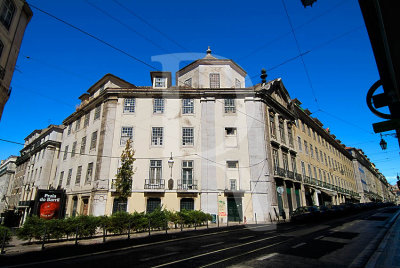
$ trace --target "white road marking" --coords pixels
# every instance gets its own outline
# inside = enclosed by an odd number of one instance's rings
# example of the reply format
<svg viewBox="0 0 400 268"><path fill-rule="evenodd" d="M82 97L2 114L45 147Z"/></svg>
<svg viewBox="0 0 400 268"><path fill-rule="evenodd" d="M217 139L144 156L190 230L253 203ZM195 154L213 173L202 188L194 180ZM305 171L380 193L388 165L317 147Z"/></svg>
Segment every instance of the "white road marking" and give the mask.
<svg viewBox="0 0 400 268"><path fill-rule="evenodd" d="M314 240L316 240L324 238L325 237L321 235L321 236L314 238Z"/></svg>
<svg viewBox="0 0 400 268"><path fill-rule="evenodd" d="M265 260L267 259L275 256L279 254L277 253L272 253L261 257L256 260L260 261Z"/></svg>
<svg viewBox="0 0 400 268"><path fill-rule="evenodd" d="M238 239L240 240L245 240L246 239L256 237L254 236L245 236L247 237L242 237Z"/></svg>
<svg viewBox="0 0 400 268"><path fill-rule="evenodd" d="M307 243L302 242L304 243L300 243L294 246L291 247L293 248L297 248L306 244Z"/></svg>
<svg viewBox="0 0 400 268"><path fill-rule="evenodd" d="M201 246L201 248L204 248L213 246L225 243L223 242L216 242L218 243L208 244Z"/></svg>
<svg viewBox="0 0 400 268"><path fill-rule="evenodd" d="M252 244L263 241L278 237L280 236L273 236L271 237L265 238L249 242L238 245L233 246L217 250L208 252L201 254L178 260L171 262L158 265L153 267L153 268L166 266L181 262L188 260L193 259L200 257L205 256L216 253L224 251L235 248L241 247L247 245ZM282 242L278 242L280 243L273 244L266 247L263 248L265 248L270 247L277 244L284 243ZM237 255L233 257L236 257L241 255ZM254 251L261 250L259 249L258 249Z"/></svg>
<svg viewBox="0 0 400 268"><path fill-rule="evenodd" d="M179 252L169 252L171 253L162 254L164 255L159 255L151 257L141 259L139 260L143 262L146 261L153 260L155 259L164 257L176 254Z"/></svg>

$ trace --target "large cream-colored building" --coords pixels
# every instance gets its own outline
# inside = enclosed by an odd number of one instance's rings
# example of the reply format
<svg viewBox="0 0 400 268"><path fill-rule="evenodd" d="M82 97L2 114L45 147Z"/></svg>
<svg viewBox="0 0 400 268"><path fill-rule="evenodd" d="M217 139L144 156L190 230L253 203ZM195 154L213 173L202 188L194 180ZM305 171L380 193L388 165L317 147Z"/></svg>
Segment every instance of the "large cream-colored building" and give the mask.
<svg viewBox="0 0 400 268"><path fill-rule="evenodd" d="M0 121L1 119L4 107L11 93L10 85L23 37L25 30L33 14L29 6L25 0L0 0Z"/></svg>

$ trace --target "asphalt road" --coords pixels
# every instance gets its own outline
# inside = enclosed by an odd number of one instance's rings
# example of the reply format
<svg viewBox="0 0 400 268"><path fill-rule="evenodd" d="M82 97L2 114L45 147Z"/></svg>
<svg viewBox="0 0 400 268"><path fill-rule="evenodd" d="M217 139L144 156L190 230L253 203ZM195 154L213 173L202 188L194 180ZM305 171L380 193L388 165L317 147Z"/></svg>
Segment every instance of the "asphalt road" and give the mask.
<svg viewBox="0 0 400 268"><path fill-rule="evenodd" d="M398 208L384 208L377 210L365 212L339 219L310 224L296 225L291 224L275 225L245 225L216 229L160 235L101 245L69 247L5 258L0 258L0 266L11 267L141 267L225 267L229 266L246 267L363 267L371 253L371 247L383 232L383 227L397 212Z"/></svg>

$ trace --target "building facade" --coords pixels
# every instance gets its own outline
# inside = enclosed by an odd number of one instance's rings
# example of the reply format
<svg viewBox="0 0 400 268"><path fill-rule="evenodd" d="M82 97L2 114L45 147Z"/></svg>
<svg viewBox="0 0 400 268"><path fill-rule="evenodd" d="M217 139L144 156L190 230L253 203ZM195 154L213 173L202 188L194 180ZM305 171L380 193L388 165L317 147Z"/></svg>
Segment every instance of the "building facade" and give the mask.
<svg viewBox="0 0 400 268"><path fill-rule="evenodd" d="M33 14L29 6L25 0L1 0L0 3L0 121L1 119L4 107L11 93L11 89L10 86L15 66L25 30Z"/></svg>
<svg viewBox="0 0 400 268"><path fill-rule="evenodd" d="M10 192L11 186L13 182L16 169L16 156L11 156L5 160L2 160L0 166L0 213L2 214L7 211L9 206L9 202L8 193Z"/></svg>

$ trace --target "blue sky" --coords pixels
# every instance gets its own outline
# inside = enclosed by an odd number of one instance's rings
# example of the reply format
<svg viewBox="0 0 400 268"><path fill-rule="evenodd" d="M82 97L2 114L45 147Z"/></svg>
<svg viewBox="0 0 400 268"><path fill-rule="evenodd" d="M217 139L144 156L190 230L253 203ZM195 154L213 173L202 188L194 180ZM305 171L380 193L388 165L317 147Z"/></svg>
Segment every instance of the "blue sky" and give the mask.
<svg viewBox="0 0 400 268"><path fill-rule="evenodd" d="M307 52L303 57L310 80L308 78L300 57L279 65L300 54L281 0L253 1L142 1L116 0L128 9L123 8L113 0L57 0L30 0L30 4L74 25L160 70L164 67L158 62L151 62L154 56L173 53L204 53L209 45L214 54L235 61L248 72L247 87L260 82L259 74L262 67L268 70L268 80L281 77L292 98L298 98L303 104L303 108L307 108L347 146L361 148L393 185L400 168L399 144L393 136L384 136L389 148L383 152L379 146L380 136L373 133L372 123L382 121L368 110L365 100L367 90L379 77L365 25L357 1L339 0L319 0L312 7L304 8L299 0L284 0L302 53ZM58 21L32 7L34 15L26 30L12 84L13 91L10 99L6 105L0 125L0 138L20 142L35 129L45 128L50 124L59 124L74 111L79 102L78 97L106 73L111 73L136 85L150 85L149 67ZM18 154L22 146L0 141L0 159L4 159L13 154ZM183 60L180 67L189 63Z"/></svg>

